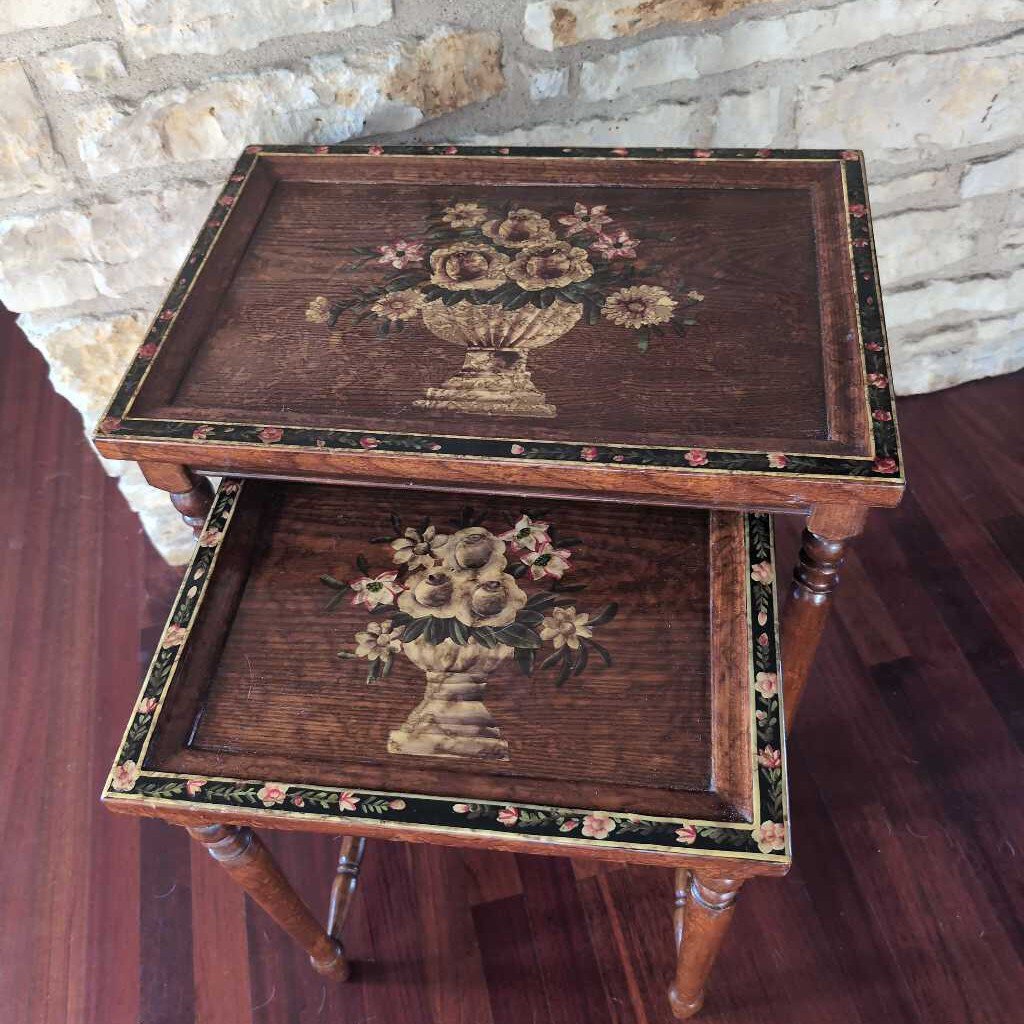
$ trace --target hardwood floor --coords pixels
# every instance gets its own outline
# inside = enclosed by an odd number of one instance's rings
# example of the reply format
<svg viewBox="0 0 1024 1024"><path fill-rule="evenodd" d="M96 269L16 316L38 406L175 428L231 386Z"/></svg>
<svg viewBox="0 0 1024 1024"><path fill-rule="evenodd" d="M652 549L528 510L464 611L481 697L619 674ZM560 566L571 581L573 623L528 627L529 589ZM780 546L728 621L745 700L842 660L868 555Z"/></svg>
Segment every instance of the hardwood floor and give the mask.
<svg viewBox="0 0 1024 1024"><path fill-rule="evenodd" d="M3 838L0 907L0 1005L11 1024L313 1024L668 1024L666 992L672 964L670 871L371 843L345 935L360 972L349 985L325 983L261 911L248 904L215 864L177 829L109 814L96 798L177 578L147 544L133 516L83 440L78 414L52 391L41 359L5 318L0 324L1 513L8 537L0 575L0 819ZM1024 373L900 402L911 492L898 510L873 514L853 553L790 749L796 864L788 878L748 884L716 969L702 1021L735 1024L782 1020L792 1024L1009 1024L1020 1019L1024 834L1020 743L1024 723ZM336 844L327 838L271 833L269 843L306 898L325 912ZM794 555L798 522L780 528L783 565Z"/></svg>

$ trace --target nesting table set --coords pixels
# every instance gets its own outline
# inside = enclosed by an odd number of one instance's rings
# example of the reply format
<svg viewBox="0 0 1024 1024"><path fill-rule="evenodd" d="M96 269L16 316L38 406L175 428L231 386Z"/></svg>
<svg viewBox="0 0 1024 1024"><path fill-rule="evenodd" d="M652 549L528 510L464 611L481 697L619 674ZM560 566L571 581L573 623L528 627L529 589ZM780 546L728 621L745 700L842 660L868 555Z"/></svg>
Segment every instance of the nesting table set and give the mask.
<svg viewBox="0 0 1024 1024"><path fill-rule="evenodd" d="M510 149L250 146L244 151L94 436L103 455L137 461L150 484L163 489L199 538L102 795L111 810L159 817L187 829L332 978L350 973L340 936L367 837L675 867L676 970L669 997L677 1018L695 1013L741 886L751 876L785 874L792 854L784 742L820 637L847 544L861 529L868 507L896 505L904 489L861 155L853 151ZM325 831L343 838L324 927L282 876L252 827ZM787 609L779 621L771 513L809 515Z"/></svg>

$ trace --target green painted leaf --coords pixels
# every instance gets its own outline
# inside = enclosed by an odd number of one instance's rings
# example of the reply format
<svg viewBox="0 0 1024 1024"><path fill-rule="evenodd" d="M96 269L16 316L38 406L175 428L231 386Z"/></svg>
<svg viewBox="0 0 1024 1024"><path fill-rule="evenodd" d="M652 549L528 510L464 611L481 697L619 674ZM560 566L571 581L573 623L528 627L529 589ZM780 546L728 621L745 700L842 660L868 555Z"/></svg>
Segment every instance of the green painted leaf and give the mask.
<svg viewBox="0 0 1024 1024"><path fill-rule="evenodd" d="M533 630L516 622L514 622L495 630L495 636L499 642L515 648L538 648L542 645L539 634Z"/></svg>
<svg viewBox="0 0 1024 1024"><path fill-rule="evenodd" d="M426 630L431 620L428 616L414 619L407 625L402 637L403 642L410 642L420 637Z"/></svg>

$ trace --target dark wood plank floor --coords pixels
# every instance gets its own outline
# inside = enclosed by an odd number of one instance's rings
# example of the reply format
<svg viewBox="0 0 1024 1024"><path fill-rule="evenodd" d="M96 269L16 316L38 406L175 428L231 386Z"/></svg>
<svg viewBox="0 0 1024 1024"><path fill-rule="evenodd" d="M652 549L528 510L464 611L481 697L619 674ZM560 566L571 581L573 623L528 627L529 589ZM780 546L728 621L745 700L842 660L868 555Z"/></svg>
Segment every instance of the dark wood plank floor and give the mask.
<svg viewBox="0 0 1024 1024"><path fill-rule="evenodd" d="M667 1024L665 993L671 967L670 874L664 870L597 867L553 859L373 843L348 931L350 952L363 964L356 982L326 985L264 915L246 902L210 860L170 826L114 817L96 799L177 575L162 564L83 440L78 415L49 388L42 360L5 320L0 331L1 514L6 538L0 576L0 818L3 840L0 890L0 1005L3 1019L22 1024L313 1024ZM1024 811L1020 750L1024 710L1024 376L1018 374L900 403L912 489L898 511L873 514L848 571L790 751L797 866L785 880L754 882L745 890L702 1019L711 1022L812 1024L1010 1024L1021 1020ZM272 846L307 898L323 907L335 851L327 838L273 836ZM797 523L781 529L784 558L793 551Z"/></svg>

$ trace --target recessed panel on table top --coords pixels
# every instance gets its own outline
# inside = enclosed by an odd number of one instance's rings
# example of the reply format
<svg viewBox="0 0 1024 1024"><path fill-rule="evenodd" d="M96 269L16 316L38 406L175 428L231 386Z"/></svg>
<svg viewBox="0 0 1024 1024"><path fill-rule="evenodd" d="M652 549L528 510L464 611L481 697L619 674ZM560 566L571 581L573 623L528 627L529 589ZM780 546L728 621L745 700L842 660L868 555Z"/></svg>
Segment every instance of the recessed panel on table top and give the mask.
<svg viewBox="0 0 1024 1024"><path fill-rule="evenodd" d="M371 453L373 479L389 475L385 454L414 457L427 479L445 459L563 465L567 479L589 467L849 478L893 484L900 476L866 206L857 154L724 155L573 158L559 152L495 159L500 151L473 151L466 155L279 152L270 147L244 157L98 433L106 454L185 455L200 468L290 468L304 474L350 471L361 453Z"/></svg>

